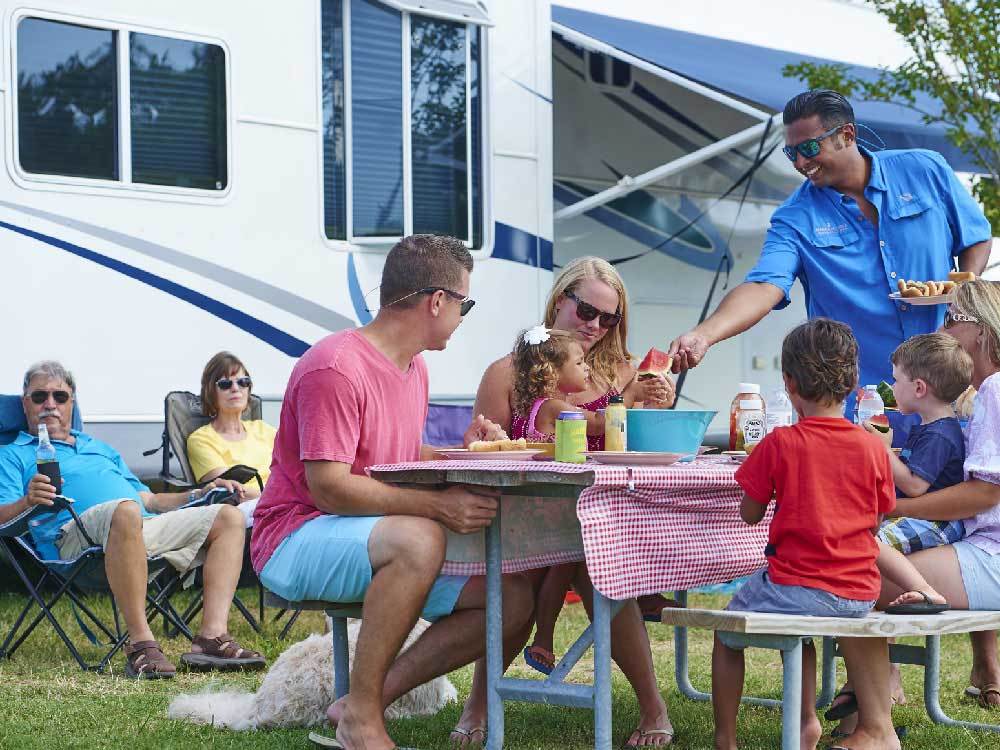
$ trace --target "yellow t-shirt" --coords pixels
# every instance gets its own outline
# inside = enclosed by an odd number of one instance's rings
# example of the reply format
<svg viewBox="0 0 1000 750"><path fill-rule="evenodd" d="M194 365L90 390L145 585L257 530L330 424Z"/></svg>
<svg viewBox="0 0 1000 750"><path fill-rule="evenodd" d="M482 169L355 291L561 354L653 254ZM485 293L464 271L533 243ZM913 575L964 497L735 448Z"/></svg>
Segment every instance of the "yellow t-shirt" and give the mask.
<svg viewBox="0 0 1000 750"><path fill-rule="evenodd" d="M240 441L230 441L223 438L209 423L190 434L187 440L187 452L192 471L197 480L214 469L221 467L227 468L240 464L256 468L265 483L269 475L276 429L262 420L242 421L247 437Z"/></svg>

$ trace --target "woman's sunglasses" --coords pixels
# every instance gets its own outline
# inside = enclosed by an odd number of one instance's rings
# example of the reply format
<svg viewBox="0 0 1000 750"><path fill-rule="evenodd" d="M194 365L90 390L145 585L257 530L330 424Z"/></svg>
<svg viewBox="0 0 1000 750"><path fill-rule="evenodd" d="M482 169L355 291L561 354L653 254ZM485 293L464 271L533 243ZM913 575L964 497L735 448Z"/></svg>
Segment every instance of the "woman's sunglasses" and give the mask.
<svg viewBox="0 0 1000 750"><path fill-rule="evenodd" d="M841 124L834 127L819 136L811 138L793 146L784 146L782 151L791 162L795 162L797 153L808 159L817 156L821 149L820 143L841 129L845 125Z"/></svg>
<svg viewBox="0 0 1000 750"><path fill-rule="evenodd" d="M69 392L62 390L49 391L45 390L37 390L30 393L30 398L33 403L37 405L43 405L47 400L49 395L51 394L56 403L61 405L67 403L71 396Z"/></svg>
<svg viewBox="0 0 1000 750"><path fill-rule="evenodd" d="M981 322L975 317L955 312L949 309L945 314L943 324L945 329L951 328L955 324L963 322L978 324Z"/></svg>
<svg viewBox="0 0 1000 750"><path fill-rule="evenodd" d="M249 376L244 376L234 380L234 379L226 377L218 379L216 383L217 388L222 391L227 391L231 389L234 382L240 389L251 389L252 381Z"/></svg>
<svg viewBox="0 0 1000 750"><path fill-rule="evenodd" d="M599 326L606 329L612 328L618 325L622 317L619 311L612 313L602 312L592 305L581 300L573 293L567 290L563 292L564 296L576 302L577 307L576 310L577 317L584 322L589 322L599 317Z"/></svg>

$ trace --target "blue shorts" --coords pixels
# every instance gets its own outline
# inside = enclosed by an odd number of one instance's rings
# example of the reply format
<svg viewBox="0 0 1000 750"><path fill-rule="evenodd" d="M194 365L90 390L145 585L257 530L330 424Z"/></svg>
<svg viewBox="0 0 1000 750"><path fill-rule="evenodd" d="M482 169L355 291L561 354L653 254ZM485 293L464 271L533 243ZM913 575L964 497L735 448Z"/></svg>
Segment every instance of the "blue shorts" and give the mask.
<svg viewBox="0 0 1000 750"><path fill-rule="evenodd" d="M843 598L825 590L803 586L776 584L769 579L765 568L751 575L733 597L726 609L736 611L745 611L814 616L859 618L864 617L872 610L876 600L856 600ZM718 635L721 642L731 648L743 649L742 645L732 645L727 640L727 633L719 631Z"/></svg>
<svg viewBox="0 0 1000 750"><path fill-rule="evenodd" d="M933 521L905 517L883 522L876 537L884 543L907 555L923 550L955 543L964 537L965 529L962 521Z"/></svg>
<svg viewBox="0 0 1000 750"><path fill-rule="evenodd" d="M260 573L260 579L265 587L289 601L362 602L372 579L372 569L368 551L368 541L372 531L383 516L346 516L324 515L305 523L281 542ZM430 591L421 616L431 622L451 614L469 576L438 576Z"/></svg>
<svg viewBox="0 0 1000 750"><path fill-rule="evenodd" d="M992 555L970 542L961 541L952 545L958 557L962 580L967 596L970 610L1000 610L1000 555Z"/></svg>

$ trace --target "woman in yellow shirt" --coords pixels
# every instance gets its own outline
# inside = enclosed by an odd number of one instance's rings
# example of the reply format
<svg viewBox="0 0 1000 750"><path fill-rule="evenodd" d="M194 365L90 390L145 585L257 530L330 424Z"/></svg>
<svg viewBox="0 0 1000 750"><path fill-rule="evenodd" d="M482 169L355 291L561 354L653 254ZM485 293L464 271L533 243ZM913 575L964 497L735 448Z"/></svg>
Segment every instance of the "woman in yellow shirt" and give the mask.
<svg viewBox="0 0 1000 750"><path fill-rule="evenodd" d="M211 481L233 466L242 464L256 469L264 483L269 475L276 429L262 420L243 420L242 415L248 404L252 386L252 381L243 363L232 353L223 351L212 357L204 368L201 383L201 402L204 415L213 418L210 423L191 433L187 440L188 458L194 475L199 482ZM260 490L255 480L245 485L244 499L251 500L259 498Z"/></svg>

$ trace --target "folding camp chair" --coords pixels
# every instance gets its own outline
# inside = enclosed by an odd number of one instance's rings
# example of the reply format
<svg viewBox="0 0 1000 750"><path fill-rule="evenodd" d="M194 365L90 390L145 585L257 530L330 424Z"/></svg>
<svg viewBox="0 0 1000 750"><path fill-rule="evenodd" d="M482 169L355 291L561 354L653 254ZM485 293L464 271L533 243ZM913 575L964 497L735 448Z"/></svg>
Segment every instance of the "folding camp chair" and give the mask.
<svg viewBox="0 0 1000 750"><path fill-rule="evenodd" d="M162 450L162 462L159 477L170 490L179 491L200 485L191 467L187 454L187 440L192 432L210 423L211 419L202 413L200 397L188 391L170 391L164 399L164 427L160 446L144 452L145 457ZM255 632L260 633L264 617L264 604L263 589L257 581L259 596L258 617L254 616L238 596L234 597L233 604ZM255 468L239 465L230 468L220 477L246 483L254 480L263 491L263 482ZM262 401L259 396L250 394L248 406L241 416L246 420L258 420L262 418ZM191 603L181 617L188 623L201 609L203 603L200 594ZM180 470L180 476L175 476L171 470L171 458L175 458ZM247 554L244 564L244 571L252 571ZM250 536L248 531L245 548L249 550ZM173 631L168 625L167 633L172 635Z"/></svg>

